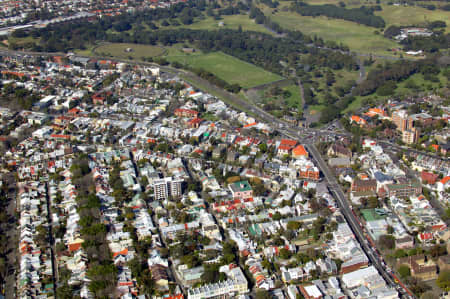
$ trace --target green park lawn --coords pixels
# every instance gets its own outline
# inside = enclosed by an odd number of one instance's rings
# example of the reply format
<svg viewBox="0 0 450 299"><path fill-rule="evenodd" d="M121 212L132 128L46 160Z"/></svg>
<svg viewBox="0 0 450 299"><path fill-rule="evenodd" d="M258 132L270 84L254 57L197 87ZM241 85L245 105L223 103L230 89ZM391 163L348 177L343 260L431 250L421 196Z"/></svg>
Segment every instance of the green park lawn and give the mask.
<svg viewBox="0 0 450 299"><path fill-rule="evenodd" d="M314 114L320 112L327 107L324 105L310 105L309 104L308 109L311 114Z"/></svg>
<svg viewBox="0 0 450 299"><path fill-rule="evenodd" d="M325 17L314 17L302 16L294 12L288 12L282 11L272 15L272 19L283 27L294 30L298 30L308 35L312 36L316 35L326 40L334 41L346 45L353 51L360 53L370 53L384 55L393 55L387 50L400 46L395 42L385 38L381 34L375 34L376 28L370 27L352 22L338 19L332 19Z"/></svg>
<svg viewBox="0 0 450 299"><path fill-rule="evenodd" d="M257 24L251 19L246 15L232 15L228 16L222 16L222 20L216 20L211 17L206 17L202 19L197 18L192 25L172 26L166 26L168 27L161 26L159 22L158 25L161 29L175 29L181 27L196 30L210 30L229 29L233 29L237 30L241 26L242 30L247 31L252 31L261 32L265 33L272 34L272 32L266 29L263 25ZM222 21L223 25L219 26Z"/></svg>
<svg viewBox="0 0 450 299"><path fill-rule="evenodd" d="M274 21L279 23L282 27L293 30L298 30L308 35L312 36L316 35L324 39L347 45L352 51L360 53L369 53L390 56L394 54L387 49L398 48L399 44L383 36L383 31L376 28L358 24L354 22L324 17L314 17L302 16L294 12L286 11L286 9L292 3L288 1L282 1L279 10L272 14L273 10L264 5L259 5L266 15L271 17ZM374 14L381 16L386 21L386 28L392 25L424 25L428 22L439 20L446 21L447 25L446 31L450 32L450 12L437 9L432 11L416 6L397 6L382 4L382 11L378 11ZM370 4L374 5L375 1L364 2L359 0L348 0L344 1L349 8ZM308 3L312 5L333 4L338 4L339 0L309 0Z"/></svg>
<svg viewBox="0 0 450 299"><path fill-rule="evenodd" d="M290 92L291 94L291 96L285 99L289 107L296 108L302 110L302 100L299 86L298 86L294 84L281 88L284 90L286 90Z"/></svg>
<svg viewBox="0 0 450 299"><path fill-rule="evenodd" d="M430 22L438 20L445 21L447 25L446 31L449 32L450 28L450 12L437 9L432 11L421 7L415 6L404 6L382 5L383 10L375 12L375 14L381 16L385 21L387 25L386 28L391 25L399 25L403 26L408 25L423 25Z"/></svg>
<svg viewBox="0 0 450 299"><path fill-rule="evenodd" d="M92 50L92 54L103 56L112 56L117 58L126 59L132 58L133 59L141 59L145 57L152 57L159 56L165 53L165 48L158 46L146 45L123 43L107 43L98 46ZM133 50L129 52L126 52L127 47Z"/></svg>
<svg viewBox="0 0 450 299"><path fill-rule="evenodd" d="M254 65L220 52L215 52L206 54L198 53L187 54L180 51L176 52L171 50L165 58L169 61L172 62L176 61L194 68L201 68L211 72L218 77L230 84L238 84L244 88L248 88L267 83L283 79L281 76L274 74Z"/></svg>
<svg viewBox="0 0 450 299"><path fill-rule="evenodd" d="M399 83L395 91L395 95L399 96L403 95L414 95L423 90L428 91L441 88L446 86L450 83L445 76L441 73L437 75L440 82L433 82L425 80L422 74L418 73L413 75L405 81ZM380 96L375 93L374 95L365 96L363 97L359 96L355 97L355 101L354 101L342 112L345 113L352 111L355 111L362 106L364 100L369 98L386 99L391 98L391 96ZM411 81L417 86L417 90L411 88Z"/></svg>
<svg viewBox="0 0 450 299"><path fill-rule="evenodd" d="M411 86L411 82L412 82L421 89L424 90L436 89L448 86L449 83L447 79L444 75L440 74L437 76L440 82L433 82L425 80L422 74L418 73L413 75L406 80L398 84L396 91L396 94L412 94L417 93Z"/></svg>
<svg viewBox="0 0 450 299"><path fill-rule="evenodd" d="M341 112L344 113L345 113L358 110L362 105L363 101L365 97L357 96L353 102L345 109Z"/></svg>
<svg viewBox="0 0 450 299"><path fill-rule="evenodd" d="M20 45L30 44L35 43L39 43L40 38L34 38L31 36L24 37L18 38L11 36L9 36L7 40L9 45L13 44Z"/></svg>

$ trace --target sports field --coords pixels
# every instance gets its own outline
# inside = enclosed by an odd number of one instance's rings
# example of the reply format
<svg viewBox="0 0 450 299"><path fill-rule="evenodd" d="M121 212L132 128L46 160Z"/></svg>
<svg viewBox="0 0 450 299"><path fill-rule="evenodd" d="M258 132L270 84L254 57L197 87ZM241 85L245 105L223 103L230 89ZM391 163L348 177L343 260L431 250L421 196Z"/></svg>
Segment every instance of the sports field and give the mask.
<svg viewBox="0 0 450 299"><path fill-rule="evenodd" d="M176 61L182 64L186 64L195 68L201 68L211 72L218 77L231 84L237 83L244 88L248 88L267 83L283 79L281 76L274 74L254 65L220 52L216 52L205 54L199 53L185 54L180 51L177 56L172 50L169 55L165 57L168 61L172 62Z"/></svg>
<svg viewBox="0 0 450 299"><path fill-rule="evenodd" d="M92 51L94 55L107 56L112 56L117 58L126 59L141 59L145 57L152 57L159 56L165 53L165 48L157 46L135 44L123 43L106 43L108 44L103 44L93 49ZM128 48L130 51L126 52Z"/></svg>

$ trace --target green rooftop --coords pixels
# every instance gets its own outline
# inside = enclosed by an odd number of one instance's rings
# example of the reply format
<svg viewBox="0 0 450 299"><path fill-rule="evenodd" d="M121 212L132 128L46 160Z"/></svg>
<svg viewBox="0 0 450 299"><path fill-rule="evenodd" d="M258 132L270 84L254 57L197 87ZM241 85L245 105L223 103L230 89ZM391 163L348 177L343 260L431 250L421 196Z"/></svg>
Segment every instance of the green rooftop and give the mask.
<svg viewBox="0 0 450 299"><path fill-rule="evenodd" d="M421 187L421 185L419 181L413 180L409 183L397 184L389 184L388 187L391 190L397 190L406 188L410 187L417 188Z"/></svg>
<svg viewBox="0 0 450 299"><path fill-rule="evenodd" d="M240 192L251 191L252 189L252 188L248 181L246 179L245 181L241 181L237 182L231 184L231 189L235 192Z"/></svg>

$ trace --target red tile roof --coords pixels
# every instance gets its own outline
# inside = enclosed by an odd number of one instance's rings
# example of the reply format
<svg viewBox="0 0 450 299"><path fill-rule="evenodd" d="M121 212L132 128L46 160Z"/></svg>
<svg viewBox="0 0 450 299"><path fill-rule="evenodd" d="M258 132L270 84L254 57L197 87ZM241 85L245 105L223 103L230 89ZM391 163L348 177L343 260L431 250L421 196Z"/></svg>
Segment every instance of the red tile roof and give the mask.
<svg viewBox="0 0 450 299"><path fill-rule="evenodd" d="M297 141L288 139L282 139L280 145L286 145L292 147L296 146L297 145Z"/></svg>

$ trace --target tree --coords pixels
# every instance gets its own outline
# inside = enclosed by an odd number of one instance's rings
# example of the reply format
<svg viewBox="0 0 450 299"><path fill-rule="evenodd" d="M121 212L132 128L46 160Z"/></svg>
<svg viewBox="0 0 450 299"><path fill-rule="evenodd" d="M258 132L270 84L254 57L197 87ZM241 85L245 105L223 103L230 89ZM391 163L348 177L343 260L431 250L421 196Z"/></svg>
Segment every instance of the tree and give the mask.
<svg viewBox="0 0 450 299"><path fill-rule="evenodd" d="M287 225L287 227L289 230L293 230L296 231L302 227L302 223L301 222L293 221L289 221Z"/></svg>
<svg viewBox="0 0 450 299"><path fill-rule="evenodd" d="M395 247L395 238L391 235L382 235L381 237L380 235L379 241L378 241L380 245L383 249L394 249Z"/></svg>
<svg viewBox="0 0 450 299"><path fill-rule="evenodd" d="M272 220L277 221L279 221L282 217L282 216L279 211L278 211L274 213L272 217Z"/></svg>
<svg viewBox="0 0 450 299"><path fill-rule="evenodd" d="M219 265L217 264L205 264L203 265L204 269L204 273L201 276L202 281L206 283L214 283L219 281L223 281L226 279L226 275L224 274L225 273L219 272ZM219 273L219 275L216 274Z"/></svg>
<svg viewBox="0 0 450 299"><path fill-rule="evenodd" d="M267 290L259 289L258 289L255 294L255 298L258 299L271 299L271 297L268 291Z"/></svg>
<svg viewBox="0 0 450 299"><path fill-rule="evenodd" d="M392 234L394 232L394 228L390 225L388 225L387 230L387 232L388 234Z"/></svg>
<svg viewBox="0 0 450 299"><path fill-rule="evenodd" d="M446 26L446 22L439 20L431 22L428 26L429 29L441 28L445 28Z"/></svg>
<svg viewBox="0 0 450 299"><path fill-rule="evenodd" d="M397 86L395 82L393 81L389 81L384 84L377 89L377 94L381 96L386 96L393 95L395 90Z"/></svg>
<svg viewBox="0 0 450 299"><path fill-rule="evenodd" d="M200 262L197 257L197 256L192 253L191 254L183 256L180 259L182 263L187 265L189 267L187 268L192 268L198 266Z"/></svg>
<svg viewBox="0 0 450 299"><path fill-rule="evenodd" d="M334 72L333 74L330 70L329 72L327 72L325 77L326 79L326 84L329 86L333 85L336 81L335 79Z"/></svg>
<svg viewBox="0 0 450 299"><path fill-rule="evenodd" d="M414 277L409 277L407 280L408 285L409 285L411 291L415 294L419 296L425 292L431 289L431 287L420 280Z"/></svg>
<svg viewBox="0 0 450 299"><path fill-rule="evenodd" d="M75 291L73 287L68 285L69 284L65 283L61 285L56 289L56 294L58 298L73 298L74 294L74 290Z"/></svg>
<svg viewBox="0 0 450 299"><path fill-rule="evenodd" d="M262 143L258 146L259 150L263 153L266 153L268 149L268 147L266 143Z"/></svg>
<svg viewBox="0 0 450 299"><path fill-rule="evenodd" d="M225 262L229 264L230 263L234 262L236 258L236 254L237 250L236 246L234 242L225 242L223 246L223 253Z"/></svg>
<svg viewBox="0 0 450 299"><path fill-rule="evenodd" d="M279 254L280 258L285 259L289 259L292 255L290 251L285 248L283 248L281 249Z"/></svg>
<svg viewBox="0 0 450 299"><path fill-rule="evenodd" d="M147 176L143 176L140 181L140 183L145 190L148 185L149 183Z"/></svg>
<svg viewBox="0 0 450 299"><path fill-rule="evenodd" d="M430 250L430 255L435 258L441 256L441 255L445 255L447 253L446 246L442 245L435 244Z"/></svg>
<svg viewBox="0 0 450 299"><path fill-rule="evenodd" d="M394 255L392 255L396 258L400 258L405 257L408 255L405 251L406 250L401 249L397 249L394 253Z"/></svg>
<svg viewBox="0 0 450 299"><path fill-rule="evenodd" d="M406 265L401 265L398 269L398 271L400 275L402 278L406 278L410 276L411 274L410 268Z"/></svg>
<svg viewBox="0 0 450 299"><path fill-rule="evenodd" d="M143 292L148 295L150 296L151 295L154 293L155 282L152 277L150 272L149 269L144 269L146 270L143 270L137 280L138 283L141 287Z"/></svg>
<svg viewBox="0 0 450 299"><path fill-rule="evenodd" d="M444 270L443 272L442 270L438 277L436 282L439 287L443 290L448 291L450 291L450 270Z"/></svg>
<svg viewBox="0 0 450 299"><path fill-rule="evenodd" d="M224 262L227 264L233 263L236 259L236 258L235 254L231 253L226 253L228 254L224 254L223 257Z"/></svg>
<svg viewBox="0 0 450 299"><path fill-rule="evenodd" d="M392 38L400 34L401 32L401 28L397 26L391 25L384 31L384 37L388 38Z"/></svg>

